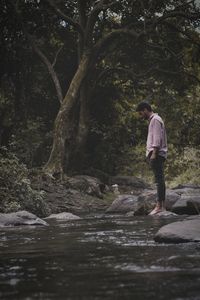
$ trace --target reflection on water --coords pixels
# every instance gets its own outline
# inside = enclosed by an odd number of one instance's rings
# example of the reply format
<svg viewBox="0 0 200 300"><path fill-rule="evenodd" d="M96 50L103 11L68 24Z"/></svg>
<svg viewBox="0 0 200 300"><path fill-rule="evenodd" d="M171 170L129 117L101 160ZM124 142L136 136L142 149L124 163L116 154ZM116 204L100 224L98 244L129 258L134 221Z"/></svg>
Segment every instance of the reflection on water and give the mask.
<svg viewBox="0 0 200 300"><path fill-rule="evenodd" d="M120 216L96 216L70 222L51 222L49 227L28 227L8 228L0 230L0 299L46 299L143 299L191 299L200 299L200 244L194 243L171 245L173 244L158 244L154 242L153 237L159 227L173 220L147 217L128 218Z"/></svg>

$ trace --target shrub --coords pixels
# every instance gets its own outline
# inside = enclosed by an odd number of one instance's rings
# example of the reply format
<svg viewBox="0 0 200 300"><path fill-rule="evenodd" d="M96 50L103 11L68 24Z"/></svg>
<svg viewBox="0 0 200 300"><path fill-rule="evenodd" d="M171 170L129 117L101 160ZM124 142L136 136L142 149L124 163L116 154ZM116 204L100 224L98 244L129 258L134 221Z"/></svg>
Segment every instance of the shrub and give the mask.
<svg viewBox="0 0 200 300"><path fill-rule="evenodd" d="M37 191L31 188L31 184L28 178L28 170L24 164L19 163L18 158L14 154L9 152L6 148L0 148L0 211L4 213L14 212L20 210L27 210L41 217L48 215L48 208L44 201L44 191Z"/></svg>

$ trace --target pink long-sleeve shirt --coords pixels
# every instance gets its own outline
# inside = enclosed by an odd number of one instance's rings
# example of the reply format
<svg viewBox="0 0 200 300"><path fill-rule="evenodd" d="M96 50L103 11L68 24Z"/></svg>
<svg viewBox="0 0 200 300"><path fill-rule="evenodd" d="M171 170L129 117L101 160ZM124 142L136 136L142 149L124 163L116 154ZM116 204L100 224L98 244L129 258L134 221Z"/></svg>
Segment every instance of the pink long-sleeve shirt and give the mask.
<svg viewBox="0 0 200 300"><path fill-rule="evenodd" d="M148 157L151 151L155 148L159 149L158 150L158 155L162 156L166 158L167 154L167 142L166 131L164 123L161 117L157 114L153 113L150 117L149 119L148 134L146 148L146 156Z"/></svg>

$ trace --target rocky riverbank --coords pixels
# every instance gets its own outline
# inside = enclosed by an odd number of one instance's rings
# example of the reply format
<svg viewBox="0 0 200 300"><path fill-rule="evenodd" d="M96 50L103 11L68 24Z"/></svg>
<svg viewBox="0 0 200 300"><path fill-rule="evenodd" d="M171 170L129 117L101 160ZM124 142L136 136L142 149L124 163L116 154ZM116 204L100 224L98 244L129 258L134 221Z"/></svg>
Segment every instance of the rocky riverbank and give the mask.
<svg viewBox="0 0 200 300"><path fill-rule="evenodd" d="M23 202L17 199L15 207L20 208L17 212L13 211L7 214L0 214L0 226L33 225L46 225L49 219L54 218L58 220L70 220L79 219L86 214L94 213L119 214L125 215L128 217L132 217L140 215L148 215L156 203L156 190L147 184L141 179L131 176L121 176L109 177L103 182L99 179L95 177L86 175L79 175L71 177L65 177L62 182L50 178L39 176L33 177L31 181L31 187L42 195L39 202L32 203L28 200ZM154 217L163 217L180 215L184 215L184 223L176 222L165 226L159 230L155 237L155 241L162 242L199 241L200 231L199 221L200 203L200 186L188 185L183 185L167 191L166 203L167 213L160 214ZM187 220L188 215L195 215L193 220ZM38 217L45 218L47 222L43 223ZM188 230L184 230L185 226Z"/></svg>

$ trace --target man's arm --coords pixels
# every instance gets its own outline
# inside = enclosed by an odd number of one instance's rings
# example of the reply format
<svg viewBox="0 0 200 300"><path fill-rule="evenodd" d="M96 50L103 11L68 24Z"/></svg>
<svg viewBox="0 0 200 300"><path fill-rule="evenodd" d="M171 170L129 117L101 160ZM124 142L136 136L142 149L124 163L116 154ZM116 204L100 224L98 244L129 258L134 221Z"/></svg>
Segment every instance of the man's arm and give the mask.
<svg viewBox="0 0 200 300"><path fill-rule="evenodd" d="M162 124L156 119L152 120L153 122L152 127L153 125L153 146L152 144L153 149L152 154L150 158L151 160L156 159L157 155L158 157L159 148L160 150L161 139L162 131L161 133L162 128Z"/></svg>

